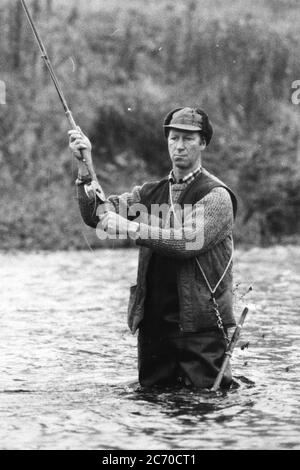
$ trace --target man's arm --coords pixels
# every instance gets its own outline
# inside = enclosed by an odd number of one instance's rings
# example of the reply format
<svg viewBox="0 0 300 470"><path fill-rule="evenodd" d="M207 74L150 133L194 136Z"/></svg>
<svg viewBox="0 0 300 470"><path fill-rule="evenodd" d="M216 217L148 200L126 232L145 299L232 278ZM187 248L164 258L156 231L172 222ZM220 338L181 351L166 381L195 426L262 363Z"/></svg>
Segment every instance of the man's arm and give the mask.
<svg viewBox="0 0 300 470"><path fill-rule="evenodd" d="M121 215L127 217L129 208L134 204L140 203L140 187L136 186L131 193L125 193L119 196L115 195L110 196L104 204L100 201L91 184L91 178L87 169L87 164L82 160L88 161L90 167L94 169L92 157L92 144L78 126L78 129L69 131L69 147L78 163L78 177L76 181L77 189L77 196L82 217L85 223L93 228L97 227L99 220L99 216L110 211Z"/></svg>
<svg viewBox="0 0 300 470"><path fill-rule="evenodd" d="M80 184L77 179L77 196L81 215L85 223L91 227L96 228L99 222L99 215L104 212L104 204L101 204L95 193L89 184ZM135 186L131 192L127 192L120 195L112 195L107 198L107 202L105 204L105 211L115 212L127 219L129 210L134 204L139 204L141 199L140 194L141 186Z"/></svg>
<svg viewBox="0 0 300 470"><path fill-rule="evenodd" d="M157 252L165 256L180 258L190 258L208 250L231 234L233 225L233 211L231 198L228 192L225 188L219 187L214 189L200 201L193 206L193 210L180 227L170 228L162 228L152 225L140 224L136 244L148 247Z"/></svg>

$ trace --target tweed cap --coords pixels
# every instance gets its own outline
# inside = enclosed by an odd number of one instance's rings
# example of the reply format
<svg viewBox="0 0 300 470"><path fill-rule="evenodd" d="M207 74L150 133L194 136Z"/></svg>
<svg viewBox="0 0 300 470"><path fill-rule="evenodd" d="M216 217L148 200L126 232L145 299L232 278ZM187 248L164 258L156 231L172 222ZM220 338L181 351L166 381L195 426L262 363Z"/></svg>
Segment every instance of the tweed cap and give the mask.
<svg viewBox="0 0 300 470"><path fill-rule="evenodd" d="M185 131L200 132L204 137L206 141L206 145L208 145L212 137L213 129L211 124L206 113L202 109L196 108L184 107L186 108L177 108L170 112L166 117L164 121L164 132L166 139L171 128Z"/></svg>

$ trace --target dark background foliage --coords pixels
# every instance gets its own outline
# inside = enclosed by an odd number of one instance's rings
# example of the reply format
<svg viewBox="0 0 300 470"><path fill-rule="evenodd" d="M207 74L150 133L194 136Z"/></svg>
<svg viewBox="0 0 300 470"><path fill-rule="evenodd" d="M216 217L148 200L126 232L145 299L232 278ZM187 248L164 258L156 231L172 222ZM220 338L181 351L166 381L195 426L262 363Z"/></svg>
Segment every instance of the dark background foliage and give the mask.
<svg viewBox="0 0 300 470"><path fill-rule="evenodd" d="M239 194L240 210L236 226L236 241L247 245L297 242L299 238L300 212L300 142L299 109L291 100L293 82L300 78L300 6L293 0L219 1L127 1L123 3L98 1L73 2L28 0L29 6L64 89L76 120L92 140L96 169L106 191L119 193L147 180L160 177L169 171L169 161L162 129L163 117L173 108L186 105L203 107L214 124L214 139L204 155L204 165L230 185ZM76 167L68 151L67 122L34 40L19 1L0 2L0 79L6 90L6 104L0 104L0 187L1 193L0 226L1 248L52 249L82 248L102 245L93 232L84 226L79 216L74 186Z"/></svg>

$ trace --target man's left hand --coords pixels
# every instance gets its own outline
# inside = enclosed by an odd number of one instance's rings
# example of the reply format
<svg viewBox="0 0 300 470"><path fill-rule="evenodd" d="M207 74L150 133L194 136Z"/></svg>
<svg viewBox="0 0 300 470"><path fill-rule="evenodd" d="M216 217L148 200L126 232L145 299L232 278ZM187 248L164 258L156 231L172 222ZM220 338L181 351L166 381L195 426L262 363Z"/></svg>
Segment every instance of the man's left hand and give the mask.
<svg viewBox="0 0 300 470"><path fill-rule="evenodd" d="M138 224L134 222L131 222L112 211L107 211L104 215L100 217L100 222L103 230L110 235L129 235L134 238L134 234L138 231Z"/></svg>

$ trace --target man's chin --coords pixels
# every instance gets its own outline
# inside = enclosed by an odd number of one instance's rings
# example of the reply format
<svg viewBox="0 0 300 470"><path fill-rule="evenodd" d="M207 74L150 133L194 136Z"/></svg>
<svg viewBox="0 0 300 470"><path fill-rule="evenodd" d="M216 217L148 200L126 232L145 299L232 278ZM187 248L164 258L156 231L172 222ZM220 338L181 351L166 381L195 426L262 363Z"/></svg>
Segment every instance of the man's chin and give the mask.
<svg viewBox="0 0 300 470"><path fill-rule="evenodd" d="M187 162L186 162L179 160L175 162L175 167L179 169L187 169L188 167L188 166Z"/></svg>

